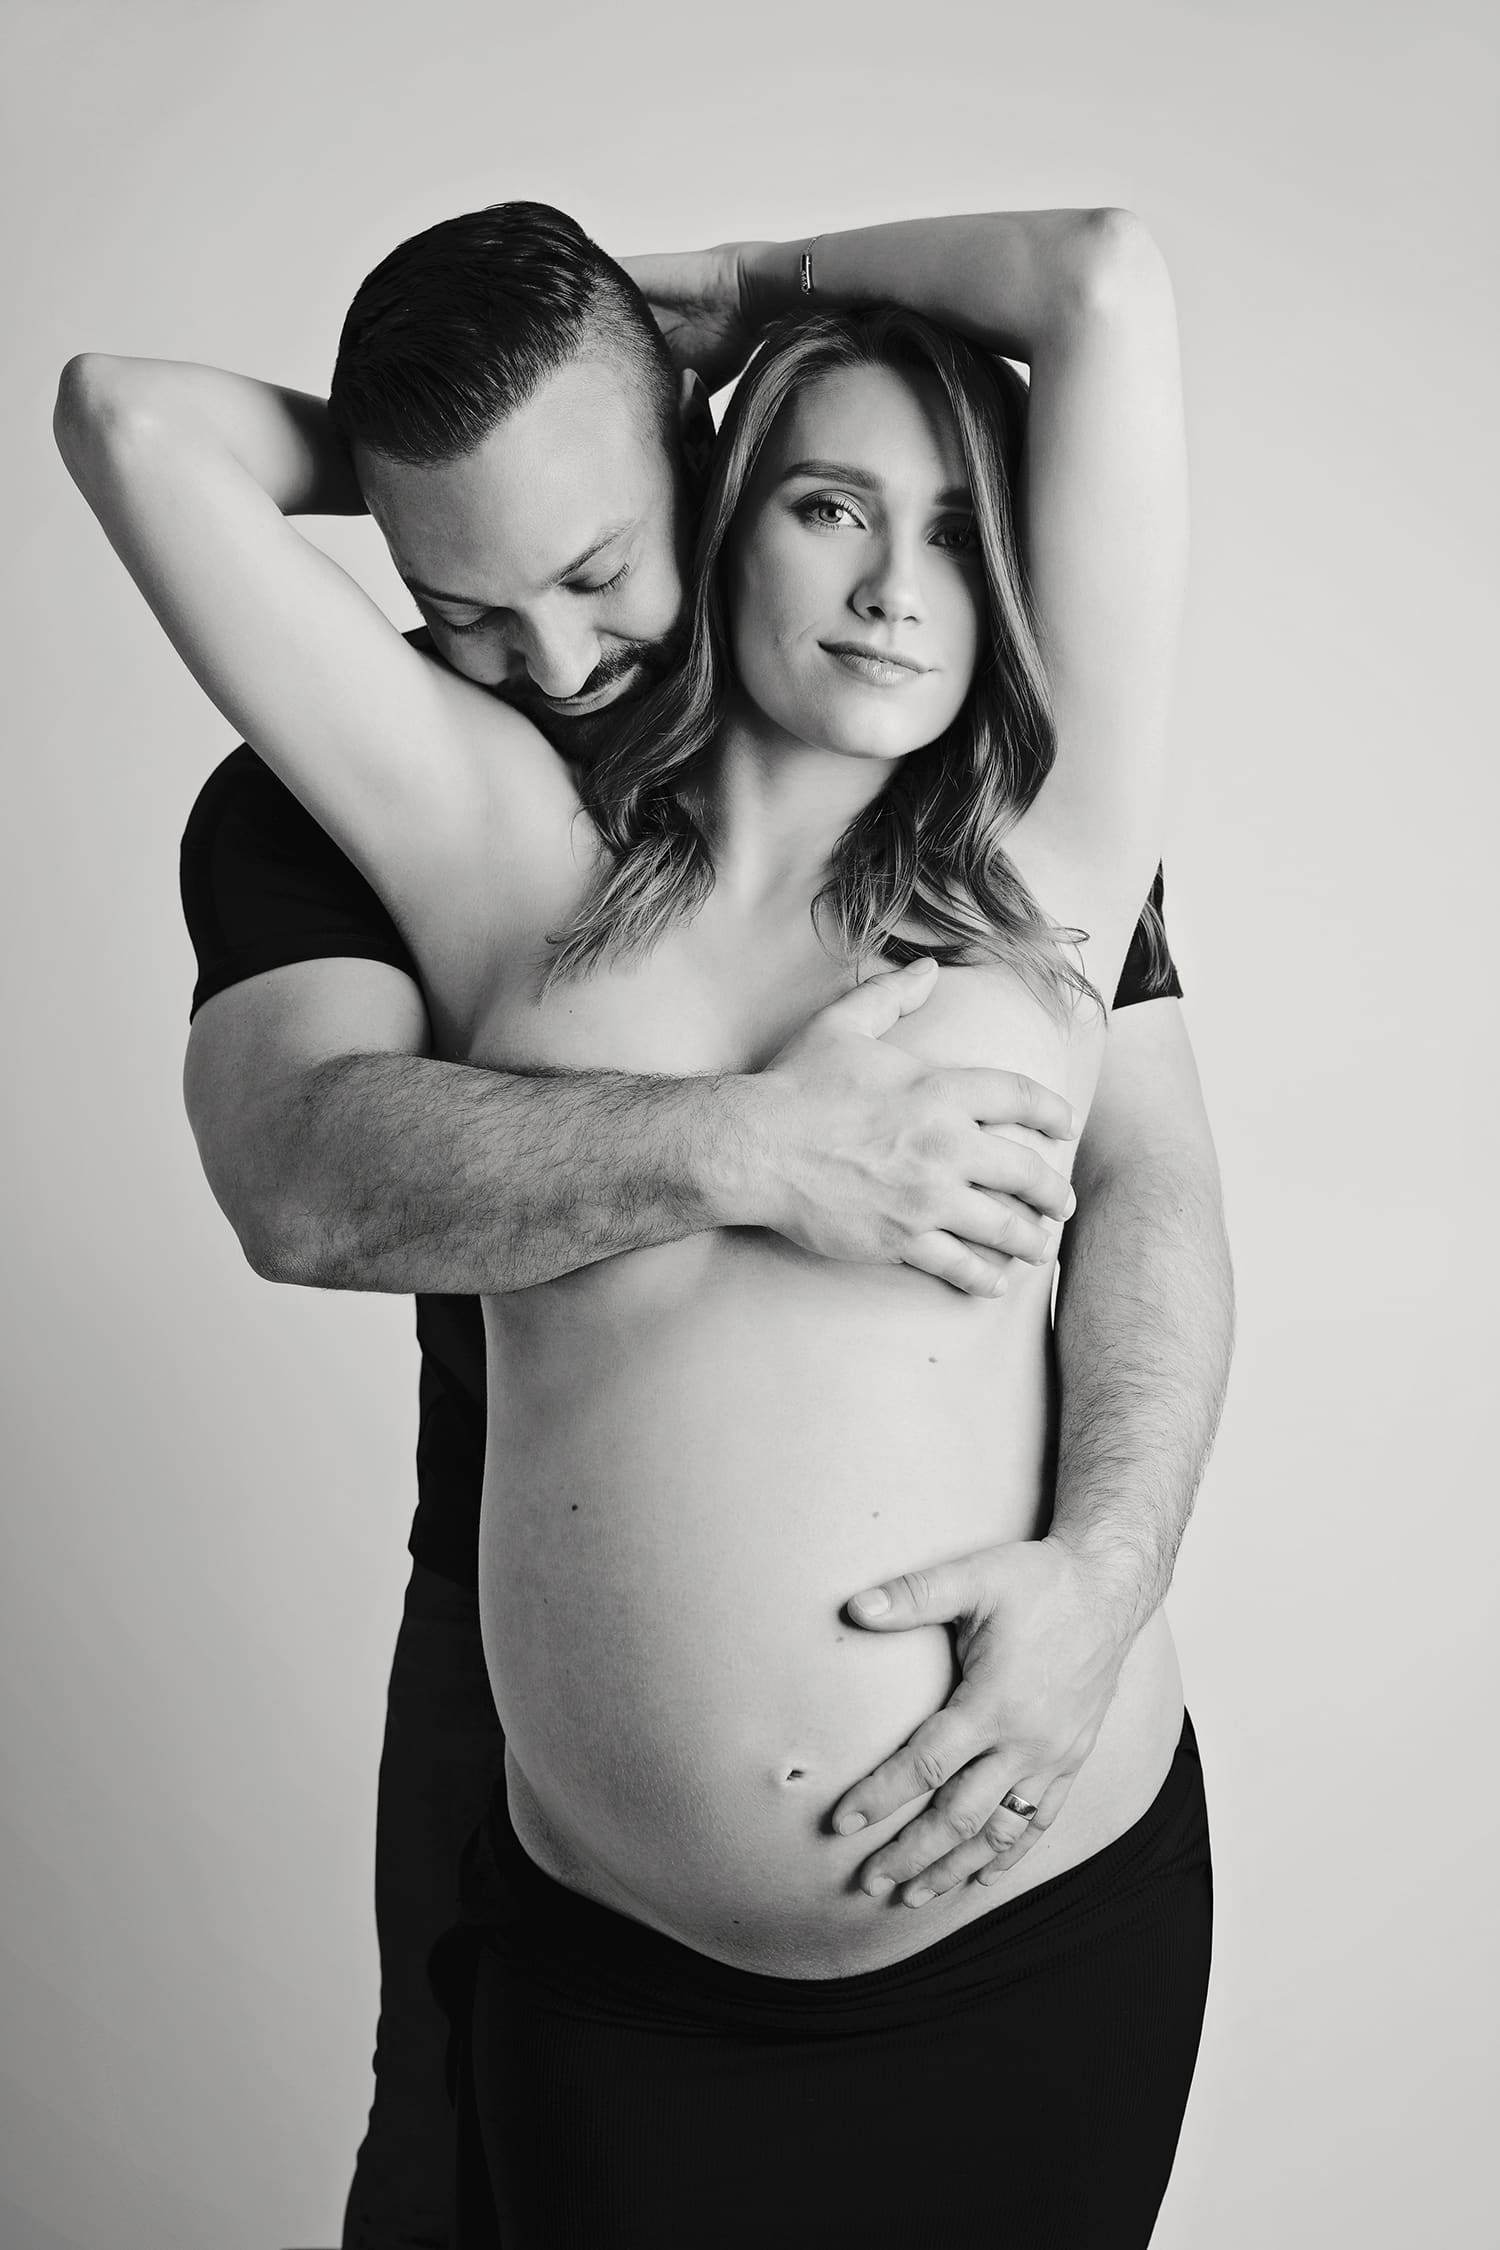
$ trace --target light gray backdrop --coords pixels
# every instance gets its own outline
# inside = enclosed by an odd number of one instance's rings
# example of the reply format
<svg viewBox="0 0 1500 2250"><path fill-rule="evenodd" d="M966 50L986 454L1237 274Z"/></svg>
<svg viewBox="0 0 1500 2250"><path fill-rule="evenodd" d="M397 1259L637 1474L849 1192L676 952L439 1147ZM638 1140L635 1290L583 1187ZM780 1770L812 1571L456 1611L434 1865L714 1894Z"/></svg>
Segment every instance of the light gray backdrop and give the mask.
<svg viewBox="0 0 1500 2250"><path fill-rule="evenodd" d="M1195 579L1179 707L1170 918L1227 1175L1244 1317L1230 1413L1171 1604L1213 1792L1221 1922L1207 2037L1159 2250L1475 2250L1500 2238L1490 2198L1495 1480L1479 1409L1493 1365L1492 970L1493 666L1495 405L1493 49L1476 6L951 5L632 7L8 0L6 50L3 616L10 650L4 821L8 1478L0 1614L3 1697L0 2236L10 2250L256 2250L332 2239L369 2089L376 1969L370 1891L375 1765L411 1500L416 1367L407 1304L273 1289L250 1276L199 1175L176 1086L192 968L174 891L181 821L229 736L168 649L68 483L46 431L57 368L81 347L206 358L320 389L352 286L396 239L448 212L517 193L559 201L619 252L1007 204L1123 202L1147 214L1175 267L1185 340L1195 478ZM403 623L408 613L369 526L328 534Z"/></svg>

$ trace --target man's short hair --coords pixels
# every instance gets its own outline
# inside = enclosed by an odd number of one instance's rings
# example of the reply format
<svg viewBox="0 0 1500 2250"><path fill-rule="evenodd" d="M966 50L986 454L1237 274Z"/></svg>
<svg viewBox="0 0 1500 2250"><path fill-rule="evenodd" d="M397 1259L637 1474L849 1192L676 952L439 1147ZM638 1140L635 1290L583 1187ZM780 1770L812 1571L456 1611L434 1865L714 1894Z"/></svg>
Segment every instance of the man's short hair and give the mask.
<svg viewBox="0 0 1500 2250"><path fill-rule="evenodd" d="M677 377L664 343L638 286L567 215L545 204L514 200L443 221L399 245L362 282L345 317L330 392L330 414L344 439L398 461L425 466L458 458L471 451L560 367L581 358L607 357L624 365L670 448L677 443Z"/></svg>

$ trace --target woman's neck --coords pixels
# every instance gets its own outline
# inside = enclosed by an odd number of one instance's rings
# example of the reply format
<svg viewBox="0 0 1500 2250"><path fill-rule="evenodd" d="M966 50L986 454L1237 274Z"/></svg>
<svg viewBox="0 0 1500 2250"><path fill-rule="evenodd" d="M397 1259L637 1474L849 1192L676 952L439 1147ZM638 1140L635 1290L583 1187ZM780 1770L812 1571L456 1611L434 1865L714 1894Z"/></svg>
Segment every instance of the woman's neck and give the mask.
<svg viewBox="0 0 1500 2250"><path fill-rule="evenodd" d="M853 757L799 741L752 711L733 710L715 744L704 793L704 809L713 852L716 886L748 905L786 893L809 898L824 884L833 850L848 826L881 792L899 760Z"/></svg>

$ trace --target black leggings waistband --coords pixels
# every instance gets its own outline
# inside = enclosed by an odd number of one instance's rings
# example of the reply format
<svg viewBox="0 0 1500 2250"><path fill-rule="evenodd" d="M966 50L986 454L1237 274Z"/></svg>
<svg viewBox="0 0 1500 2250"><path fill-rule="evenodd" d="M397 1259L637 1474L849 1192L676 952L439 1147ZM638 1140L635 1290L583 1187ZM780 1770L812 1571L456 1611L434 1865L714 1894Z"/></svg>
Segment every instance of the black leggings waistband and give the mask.
<svg viewBox="0 0 1500 2250"><path fill-rule="evenodd" d="M832 1979L789 1978L727 1965L558 1884L529 1858L512 1830L502 1791L497 1791L479 1849L465 1873L464 1916L484 1944L523 1944L532 1959L556 1962L561 1979L603 2000L639 2005L649 1993L653 2011L808 2034L868 2028L994 1997L1002 1987L1043 1970L1066 1952L1147 1912L1173 1874L1207 1861L1209 1844L1200 1758L1191 1722L1186 1717L1171 1766L1158 1794L1136 1822L1097 1853L898 1962Z"/></svg>

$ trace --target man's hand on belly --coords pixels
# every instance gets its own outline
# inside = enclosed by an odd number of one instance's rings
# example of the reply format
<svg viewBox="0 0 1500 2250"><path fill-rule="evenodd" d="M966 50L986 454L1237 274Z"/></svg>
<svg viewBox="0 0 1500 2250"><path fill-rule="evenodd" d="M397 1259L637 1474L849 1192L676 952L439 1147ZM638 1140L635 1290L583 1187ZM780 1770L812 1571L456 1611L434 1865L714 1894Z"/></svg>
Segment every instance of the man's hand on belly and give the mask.
<svg viewBox="0 0 1500 2250"><path fill-rule="evenodd" d="M862 1866L857 1880L874 1896L904 1884L903 1901L916 1906L975 1875L984 1883L1002 1878L1059 1815L1073 1780L1093 1749L1135 1632L1106 1577L1060 1542L1048 1538L998 1545L928 1571L908 1574L850 1600L850 1620L872 1631L894 1631L953 1623L963 1676L947 1705L923 1724L901 1749L846 1794L833 1809L833 1826L844 1835L884 1820L919 1797L931 1795L930 1803ZM1010 1792L1038 1809L1029 1820L1002 1806Z"/></svg>

